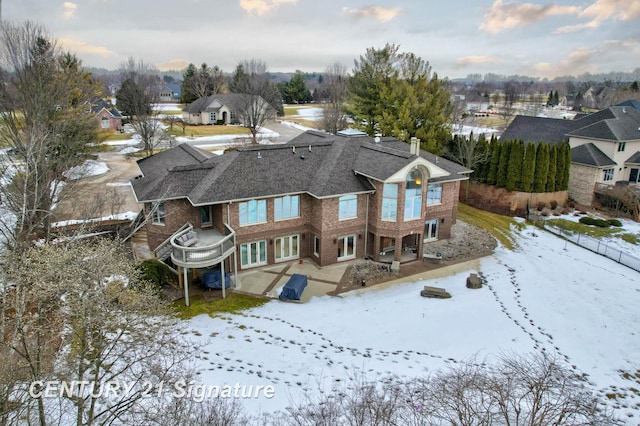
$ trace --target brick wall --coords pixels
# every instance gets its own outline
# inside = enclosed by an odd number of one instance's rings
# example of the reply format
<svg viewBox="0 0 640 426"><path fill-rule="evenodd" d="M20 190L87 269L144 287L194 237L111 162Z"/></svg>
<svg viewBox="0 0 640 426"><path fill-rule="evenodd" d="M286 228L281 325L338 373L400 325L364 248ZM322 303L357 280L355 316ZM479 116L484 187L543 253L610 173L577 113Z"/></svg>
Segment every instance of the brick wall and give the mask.
<svg viewBox="0 0 640 426"><path fill-rule="evenodd" d="M276 221L274 217L274 199L266 199L267 221L263 223L241 226L239 222L239 203L213 205L212 214L214 226L223 233L223 223L229 223L236 233L236 240L238 247L242 244L265 240L267 249L267 260L269 264L275 263L275 239L284 236L299 235L299 254L301 258L312 257L322 266L338 262L340 237L355 235L356 257L360 258L367 254L376 256L380 249L380 237L391 237L396 239L398 261L402 247L402 238L409 235L418 235L423 236L425 219L436 218L446 220L440 224L439 238L448 238L451 225L455 222L457 193L460 182L447 183L443 185L442 205L425 207L427 185L423 185L423 199L422 218L404 222L404 184L399 184L398 203L398 220L394 222L382 221L380 216L382 201L382 183L375 182L376 194L358 194L357 199L357 217L352 219L339 220L339 197L318 199L306 194L300 194L300 217ZM191 206L187 200L171 200L165 202L165 225L148 224L149 245L153 249L169 237L179 228L189 221L197 228L201 228L199 208ZM314 255L314 239L317 235L320 241L319 256ZM365 222L369 208L369 225ZM147 204L146 208L148 213L151 204ZM422 237L418 248L422 249ZM365 241L368 247L365 254Z"/></svg>

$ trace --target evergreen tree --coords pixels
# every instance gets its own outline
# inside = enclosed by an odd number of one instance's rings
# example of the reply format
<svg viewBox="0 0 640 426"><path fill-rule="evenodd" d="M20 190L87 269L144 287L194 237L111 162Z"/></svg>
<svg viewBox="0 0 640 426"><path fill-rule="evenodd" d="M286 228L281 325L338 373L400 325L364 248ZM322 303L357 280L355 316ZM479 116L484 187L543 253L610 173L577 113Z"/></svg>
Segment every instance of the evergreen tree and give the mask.
<svg viewBox="0 0 640 426"><path fill-rule="evenodd" d="M640 91L640 89L639 85L637 81L634 81L631 85L631 89L633 92L637 92Z"/></svg>
<svg viewBox="0 0 640 426"><path fill-rule="evenodd" d="M448 123L452 108L449 93L446 88L446 81L438 78L437 74L432 74L430 64L411 53L398 53L399 46L387 44L383 49L370 48L355 64L353 75L348 81L348 112L356 127L364 131L371 136L380 133L398 138L407 142L414 136L421 140L421 148L438 153L451 137Z"/></svg>
<svg viewBox="0 0 640 426"><path fill-rule="evenodd" d="M507 171L511 150L514 144L514 141L506 141L501 144L502 146L497 170L496 181L496 187L505 187L507 179Z"/></svg>
<svg viewBox="0 0 640 426"><path fill-rule="evenodd" d="M197 99L197 95L193 91L192 86L192 82L195 77L197 71L195 65L191 62L184 71L182 80L181 85L181 103L189 103L193 102Z"/></svg>
<svg viewBox="0 0 640 426"><path fill-rule="evenodd" d="M559 104L559 95L557 89L554 94L554 100L553 98L554 106L560 105Z"/></svg>
<svg viewBox="0 0 640 426"><path fill-rule="evenodd" d="M546 192L553 192L555 191L557 176L557 167L558 149L556 144L552 144L554 145L550 145L549 159L549 163L548 176L546 186Z"/></svg>
<svg viewBox="0 0 640 426"><path fill-rule="evenodd" d="M551 90L548 96L547 106L553 106L554 98L553 94L553 90Z"/></svg>
<svg viewBox="0 0 640 426"><path fill-rule="evenodd" d="M489 164L487 175L486 183L490 185L496 185L498 171L499 161L501 154L502 147L503 145L496 140L495 142L491 144L491 158Z"/></svg>
<svg viewBox="0 0 640 426"><path fill-rule="evenodd" d="M521 177L521 190L525 192L531 192L533 185L535 168L536 158L536 145L532 143L528 143L526 147L523 163Z"/></svg>
<svg viewBox="0 0 640 426"><path fill-rule="evenodd" d="M571 159L571 150L569 144L563 143L558 147L557 162L557 169L556 174L557 176L555 188L556 191L563 191L568 189L569 182L569 178Z"/></svg>
<svg viewBox="0 0 640 426"><path fill-rule="evenodd" d="M283 98L293 103L305 103L310 96L310 93L306 86L305 77L303 73L297 69L295 73L287 85L285 90L283 93Z"/></svg>
<svg viewBox="0 0 640 426"><path fill-rule="evenodd" d="M523 164L524 146L522 141L515 141L512 145L507 166L507 174L505 188L510 191L517 191L520 187L520 177Z"/></svg>
<svg viewBox="0 0 640 426"><path fill-rule="evenodd" d="M545 143L546 144L539 144L536 155L536 164L534 178L534 192L539 193L545 192L548 175L549 165L549 145Z"/></svg>

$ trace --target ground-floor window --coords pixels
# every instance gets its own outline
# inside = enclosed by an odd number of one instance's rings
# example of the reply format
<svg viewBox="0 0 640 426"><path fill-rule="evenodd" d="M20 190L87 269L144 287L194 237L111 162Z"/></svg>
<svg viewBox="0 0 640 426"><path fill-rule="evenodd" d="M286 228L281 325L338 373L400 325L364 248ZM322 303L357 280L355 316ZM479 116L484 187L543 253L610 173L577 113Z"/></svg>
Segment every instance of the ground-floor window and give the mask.
<svg viewBox="0 0 640 426"><path fill-rule="evenodd" d="M438 236L438 226L439 220L437 219L433 219L435 220L425 221L424 241L430 241L437 240Z"/></svg>
<svg viewBox="0 0 640 426"><path fill-rule="evenodd" d="M294 259L299 257L299 235L288 236L274 239L275 249L275 261L281 261Z"/></svg>
<svg viewBox="0 0 640 426"><path fill-rule="evenodd" d="M343 260L355 258L356 255L355 250L355 245L356 235L348 235L350 236L345 236L338 238L338 260Z"/></svg>
<svg viewBox="0 0 640 426"><path fill-rule="evenodd" d="M320 249L320 239L318 236L314 236L314 255L317 257L319 257Z"/></svg>
<svg viewBox="0 0 640 426"><path fill-rule="evenodd" d="M639 174L640 169L636 168L632 168L631 170L630 168L630 176L629 181L632 183L636 183L640 182L640 172Z"/></svg>
<svg viewBox="0 0 640 426"><path fill-rule="evenodd" d="M266 240L261 241L253 242L240 245L241 261L241 266L244 268L262 265L267 263Z"/></svg>

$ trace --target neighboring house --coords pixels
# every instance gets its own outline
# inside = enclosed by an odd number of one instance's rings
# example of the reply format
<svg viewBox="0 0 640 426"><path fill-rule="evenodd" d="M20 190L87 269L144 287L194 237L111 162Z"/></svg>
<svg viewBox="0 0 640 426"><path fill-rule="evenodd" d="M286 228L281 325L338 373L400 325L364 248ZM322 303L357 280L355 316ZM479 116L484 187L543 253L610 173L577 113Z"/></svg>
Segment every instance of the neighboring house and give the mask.
<svg viewBox="0 0 640 426"><path fill-rule="evenodd" d="M101 99L100 101L92 105L91 109L96 115L99 122L99 126L101 130L106 130L121 131L123 127L122 122L123 117L117 108L111 105L107 102Z"/></svg>
<svg viewBox="0 0 640 426"><path fill-rule="evenodd" d="M393 138L372 139L360 132L335 135L309 131L282 145L244 146L220 156L185 144L138 161L142 176L131 181L137 201L145 204L145 210L152 218L147 227L149 247L161 258L170 255L173 263L185 269L207 267L222 263L223 267L244 269L310 257L320 266L363 257L390 262L420 259L424 248L429 242L448 238L456 217L460 182L467 179L471 170L419 149L417 140L410 145Z"/></svg>
<svg viewBox="0 0 640 426"><path fill-rule="evenodd" d="M628 101L591 114L581 114L572 120L555 119L535 117L517 116L501 136L501 140L521 139L527 142L569 143L571 150L571 164L569 184L569 197L582 205L591 205L594 201L594 194L600 191L606 191L617 183L635 185L640 182L638 161L640 157L640 110L637 109L638 103L634 101Z"/></svg>
<svg viewBox="0 0 640 426"><path fill-rule="evenodd" d="M181 94L181 83L165 83L160 87L159 100L161 102L179 102Z"/></svg>
<svg viewBox="0 0 640 426"><path fill-rule="evenodd" d="M186 106L182 112L182 119L187 123L196 125L203 124L241 124L242 118L242 106L244 102L244 97L249 95L235 94L215 94L207 97L200 98ZM261 105L267 115L267 121L276 121L276 110L261 97L257 96L257 105Z"/></svg>

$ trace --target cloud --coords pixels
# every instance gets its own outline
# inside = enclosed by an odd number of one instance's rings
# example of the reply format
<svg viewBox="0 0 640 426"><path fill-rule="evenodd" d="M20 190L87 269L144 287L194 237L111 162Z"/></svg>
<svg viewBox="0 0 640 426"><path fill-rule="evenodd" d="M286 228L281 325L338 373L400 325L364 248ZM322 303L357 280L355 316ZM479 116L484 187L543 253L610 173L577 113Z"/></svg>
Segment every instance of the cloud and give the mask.
<svg viewBox="0 0 640 426"><path fill-rule="evenodd" d="M272 10L277 8L283 4L296 4L299 0L240 0L240 7L246 11L250 14L255 14L261 16Z"/></svg>
<svg viewBox="0 0 640 426"><path fill-rule="evenodd" d="M185 59L175 59L156 64L157 69L161 71L182 70L186 68L192 62Z"/></svg>
<svg viewBox="0 0 640 426"><path fill-rule="evenodd" d="M551 77L559 75L576 75L578 69L581 73L586 71L593 70L594 66L590 63L593 58L599 54L596 50L584 48L580 48L570 53L566 59L554 64L544 62L536 64L534 67L539 74Z"/></svg>
<svg viewBox="0 0 640 426"><path fill-rule="evenodd" d="M488 56L468 56L464 57L456 59L456 68L462 68L470 66L474 66L480 64L493 63L497 62L496 58Z"/></svg>
<svg viewBox="0 0 640 426"><path fill-rule="evenodd" d="M90 45L83 41L69 38L60 38L58 40L65 49L77 53L82 54L86 54L102 56L112 56L116 55L116 53L102 46L98 46Z"/></svg>
<svg viewBox="0 0 640 426"><path fill-rule="evenodd" d="M636 20L640 20L640 2L636 1L620 0L596 0L595 2L580 12L578 16L582 18L590 19L590 21L582 24L566 26L560 28L554 33L563 34L573 32L584 29L591 29L598 28L604 22L610 20L625 21Z"/></svg>
<svg viewBox="0 0 640 426"><path fill-rule="evenodd" d="M539 5L528 3L518 4L514 2L505 3L501 0L496 0L484 17L484 21L480 24L479 28L484 31L491 34L495 34L508 29L523 25L528 25L552 16L563 15L576 15L580 12L580 8L575 6L552 5Z"/></svg>
<svg viewBox="0 0 640 426"><path fill-rule="evenodd" d="M367 19L372 18L382 22L386 22L390 21L403 12L403 8L387 8L379 6L369 6L357 9L353 9L348 7L343 7L342 12L349 17L356 19Z"/></svg>
<svg viewBox="0 0 640 426"><path fill-rule="evenodd" d="M69 19L73 18L77 9L77 4L70 2L64 2L63 5L63 11L62 15L64 19Z"/></svg>

